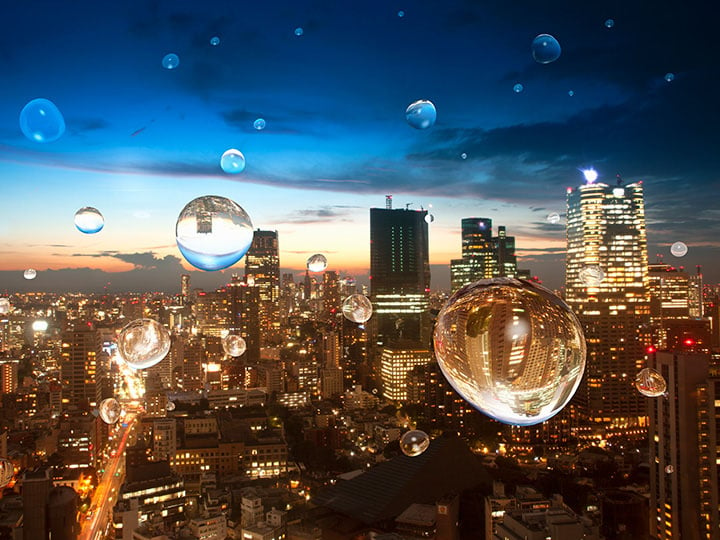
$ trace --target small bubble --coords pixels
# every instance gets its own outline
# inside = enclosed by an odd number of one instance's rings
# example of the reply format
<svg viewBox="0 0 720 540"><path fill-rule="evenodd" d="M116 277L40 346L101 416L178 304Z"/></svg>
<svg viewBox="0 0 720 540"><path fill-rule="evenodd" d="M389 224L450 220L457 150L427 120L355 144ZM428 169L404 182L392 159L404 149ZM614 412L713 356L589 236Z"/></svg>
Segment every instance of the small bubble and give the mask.
<svg viewBox="0 0 720 540"><path fill-rule="evenodd" d="M559 43L556 38L548 34L541 34L534 38L531 48L532 55L536 62L543 64L548 64L557 60L561 54L561 48Z"/></svg>
<svg viewBox="0 0 720 540"><path fill-rule="evenodd" d="M468 156L467 157L467 153L463 152L464 153L461 153L460 157L462 158L460 159L466 160Z"/></svg>
<svg viewBox="0 0 720 540"><path fill-rule="evenodd" d="M664 76L664 80L669 83L670 82L674 81L675 77L674 73L669 72Z"/></svg>
<svg viewBox="0 0 720 540"><path fill-rule="evenodd" d="M220 38L216 36L214 36L210 39L210 43L212 46L216 46L219 45L220 41Z"/></svg>
<svg viewBox="0 0 720 540"><path fill-rule="evenodd" d="M179 66L180 60L178 55L174 53L169 53L164 56L162 60L162 66L167 69L170 70L177 68Z"/></svg>
<svg viewBox="0 0 720 540"><path fill-rule="evenodd" d="M347 319L353 322L362 324L369 320L372 315L372 304L368 298L360 294L353 294L344 299L342 306L342 313Z"/></svg>
<svg viewBox="0 0 720 540"><path fill-rule="evenodd" d="M600 285L604 279L605 275L601 267L594 265L589 265L582 268L579 273L579 277L582 283L587 286L592 287L596 287Z"/></svg>
<svg viewBox="0 0 720 540"><path fill-rule="evenodd" d="M26 280L30 280L35 279L37 275L37 271L34 269L30 268L25 270L23 275Z"/></svg>
<svg viewBox="0 0 720 540"><path fill-rule="evenodd" d="M547 221L552 224L559 224L561 219L559 213L555 212L551 212L547 217Z"/></svg>
<svg viewBox="0 0 720 540"><path fill-rule="evenodd" d="M405 16L405 12L403 10L399 10L401 11L398 11L397 16L401 18Z"/></svg>
<svg viewBox="0 0 720 540"><path fill-rule="evenodd" d="M223 171L229 174L236 174L241 172L245 169L246 161L242 152L236 149L229 149L222 154L220 163Z"/></svg>
<svg viewBox="0 0 720 540"><path fill-rule="evenodd" d="M417 457L426 451L430 444L430 438L424 431L418 430L412 430L403 434L400 440L400 449L406 456L413 457Z"/></svg>
<svg viewBox="0 0 720 540"><path fill-rule="evenodd" d="M655 370L651 368L643 368L636 376L634 384L637 390L644 396L653 398L662 396L667 391L667 385L663 376Z"/></svg>
<svg viewBox="0 0 720 540"><path fill-rule="evenodd" d="M230 334L225 337L222 342L222 345L225 353L233 357L237 357L241 356L246 350L246 341L240 335Z"/></svg>
<svg viewBox="0 0 720 540"><path fill-rule="evenodd" d="M99 416L106 424L115 424L120 418L122 412L122 408L119 402L114 398L107 398L102 401L99 406Z"/></svg>
<svg viewBox="0 0 720 540"><path fill-rule="evenodd" d="M417 129L426 129L433 126L436 122L437 112L434 104L428 100L419 100L410 104L405 111L407 121L410 126Z"/></svg>
<svg viewBox="0 0 720 540"><path fill-rule="evenodd" d="M568 93L569 96L572 97L576 94L574 92L573 90L569 90Z"/></svg>
<svg viewBox="0 0 720 540"><path fill-rule="evenodd" d="M686 244L682 242L676 242L672 244L670 250L671 254L676 257L684 257L688 252L688 248Z"/></svg>
<svg viewBox="0 0 720 540"><path fill-rule="evenodd" d="M266 126L266 121L262 118L258 118L253 122L253 126L257 131L263 130Z"/></svg>
<svg viewBox="0 0 720 540"><path fill-rule="evenodd" d="M300 35L301 37L304 33L304 31L302 27L298 27L294 30L294 34L299 37Z"/></svg>
<svg viewBox="0 0 720 540"><path fill-rule="evenodd" d="M74 219L74 224L79 231L85 234L95 234L104 228L104 219L101 213L96 208L90 207L83 207L76 212Z"/></svg>
<svg viewBox="0 0 720 540"><path fill-rule="evenodd" d="M516 83L513 87L513 91L516 93L520 93L524 90L524 86L520 83Z"/></svg>
<svg viewBox="0 0 720 540"><path fill-rule="evenodd" d="M310 272L320 272L324 271L327 267L328 263L327 259L324 255L320 254L314 254L308 258L306 262L307 268Z"/></svg>
<svg viewBox="0 0 720 540"><path fill-rule="evenodd" d="M53 142L60 138L64 133L66 128L64 118L62 114L54 103L44 98L38 98L32 100L25 105L21 111L19 121L21 130L25 137L34 142Z"/></svg>
<svg viewBox="0 0 720 540"><path fill-rule="evenodd" d="M434 216L431 214L427 214L424 218L425 222L428 224L432 223L434 220Z"/></svg>
<svg viewBox="0 0 720 540"><path fill-rule="evenodd" d="M615 21L611 18L609 19L607 19L604 24L606 28L608 28L609 29L614 27L615 23Z"/></svg>
<svg viewBox="0 0 720 540"><path fill-rule="evenodd" d="M666 474L672 474L674 471L674 466L672 465L667 465L664 470Z"/></svg>

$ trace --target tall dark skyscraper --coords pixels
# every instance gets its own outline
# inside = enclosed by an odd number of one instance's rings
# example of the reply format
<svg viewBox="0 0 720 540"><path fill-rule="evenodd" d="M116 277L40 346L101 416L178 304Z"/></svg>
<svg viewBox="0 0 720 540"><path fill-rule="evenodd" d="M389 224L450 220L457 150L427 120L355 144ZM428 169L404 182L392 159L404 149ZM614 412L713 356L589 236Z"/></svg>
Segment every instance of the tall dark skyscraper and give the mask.
<svg viewBox="0 0 720 540"><path fill-rule="evenodd" d="M462 258L451 260L451 288L453 293L463 286L478 280L496 277L515 277L518 273L515 252L515 238L506 234L506 228L502 226L498 227L498 236L492 237L492 220L488 218L481 218L474 217L461 219L462 233Z"/></svg>
<svg viewBox="0 0 720 540"><path fill-rule="evenodd" d="M80 323L74 328L67 330L62 337L62 348L60 365L63 385L63 398L68 400L70 404L79 404L83 403L94 404L96 397L96 357L100 349L96 331L90 323Z"/></svg>
<svg viewBox="0 0 720 540"><path fill-rule="evenodd" d="M278 233L274 231L255 230L253 234L253 240L245 258L245 271L247 283L258 288L259 297L260 341L262 345L268 345L279 331L280 324L279 311L280 281Z"/></svg>
<svg viewBox="0 0 720 540"><path fill-rule="evenodd" d="M427 337L423 322L426 316L430 283L428 236L428 226L425 220L426 210L393 209L389 201L385 209L375 208L370 209L370 253L371 293L374 311L373 323L378 342L385 343L405 339L423 342Z"/></svg>
<svg viewBox="0 0 720 540"><path fill-rule="evenodd" d="M576 395L576 402L591 421L604 423L613 422L623 424L644 421L646 410L644 398L632 389L633 377L644 365L645 347L648 343L649 328L648 259L642 181L624 186L589 182L576 189L569 188L567 194L567 241L566 300L582 323L587 343L587 365L584 379ZM601 281L583 280L583 268L599 267L605 275Z"/></svg>
<svg viewBox="0 0 720 540"><path fill-rule="evenodd" d="M258 287L250 286L246 283L241 281L239 277L234 275L229 287L230 295L228 306L230 313L230 331L239 335L245 339L247 348L242 358L246 363L257 363L260 358L260 299Z"/></svg>

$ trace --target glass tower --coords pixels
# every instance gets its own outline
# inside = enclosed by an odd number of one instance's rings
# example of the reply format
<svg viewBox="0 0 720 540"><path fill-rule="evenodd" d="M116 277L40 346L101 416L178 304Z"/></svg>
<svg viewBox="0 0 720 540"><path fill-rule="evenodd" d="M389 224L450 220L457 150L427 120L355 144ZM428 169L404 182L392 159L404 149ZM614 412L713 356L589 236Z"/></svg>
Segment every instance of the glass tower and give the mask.
<svg viewBox="0 0 720 540"><path fill-rule="evenodd" d="M632 382L636 373L645 365L644 348L648 343L649 322L648 271L647 246L642 182L622 186L618 180L617 186L590 182L576 189L567 188L567 239L566 300L583 324L588 350L585 378L576 395L576 402L590 421L638 424L646 421L645 403L640 394L633 389ZM588 266L600 266L605 278L598 283L583 281L581 271Z"/></svg>
<svg viewBox="0 0 720 540"><path fill-rule="evenodd" d="M273 336L278 334L280 325L279 310L280 282L278 233L274 231L258 230L254 230L252 243L245 257L245 268L246 280L248 284L258 288L259 298L260 340L262 345L270 344Z"/></svg>

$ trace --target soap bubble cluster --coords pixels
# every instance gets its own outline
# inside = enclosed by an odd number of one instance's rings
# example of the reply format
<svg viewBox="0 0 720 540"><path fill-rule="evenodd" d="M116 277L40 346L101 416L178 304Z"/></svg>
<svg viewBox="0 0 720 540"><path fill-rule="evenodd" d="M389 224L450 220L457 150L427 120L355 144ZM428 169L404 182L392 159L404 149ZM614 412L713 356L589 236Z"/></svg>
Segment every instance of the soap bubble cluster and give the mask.
<svg viewBox="0 0 720 540"><path fill-rule="evenodd" d="M237 203L224 197L208 195L194 199L183 208L176 222L176 241L179 249L185 259L196 268L207 271L214 271L224 269L236 263L246 254L253 240L253 226L249 216Z"/></svg>
<svg viewBox="0 0 720 540"><path fill-rule="evenodd" d="M120 332L117 343L119 353L121 357L128 366L137 370L146 369L155 365L162 361L169 352L171 344L171 338L166 328L155 320L143 318L134 320L127 324Z"/></svg>
<svg viewBox="0 0 720 540"><path fill-rule="evenodd" d="M352 294L343 300L342 309L343 315L350 321L361 324L364 323L371 318L373 310L371 301L365 296L361 294Z"/></svg>
<svg viewBox="0 0 720 540"><path fill-rule="evenodd" d="M434 334L434 350L440 367L446 378L459 394L480 411L502 422L519 425L530 425L542 422L558 413L571 399L580 383L585 367L586 346L580 322L564 301L545 288L533 282L509 278L496 278L477 281L460 289L448 299L438 316Z"/></svg>
<svg viewBox="0 0 720 540"><path fill-rule="evenodd" d="M418 430L412 430L404 433L401 437L399 443L401 451L407 456L412 457L417 457L426 451L430 444L430 437L424 431Z"/></svg>

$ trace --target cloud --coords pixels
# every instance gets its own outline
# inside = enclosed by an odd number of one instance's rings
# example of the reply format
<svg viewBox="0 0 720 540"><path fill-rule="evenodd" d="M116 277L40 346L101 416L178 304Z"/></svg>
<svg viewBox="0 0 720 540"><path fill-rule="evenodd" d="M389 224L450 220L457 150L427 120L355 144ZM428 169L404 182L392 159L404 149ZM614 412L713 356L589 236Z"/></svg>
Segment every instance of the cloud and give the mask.
<svg viewBox="0 0 720 540"><path fill-rule="evenodd" d="M342 221L346 222L352 220L347 217L351 213L347 210L361 208L356 206L340 205L327 205L316 208L299 210L282 219L279 223L306 224L333 222Z"/></svg>

